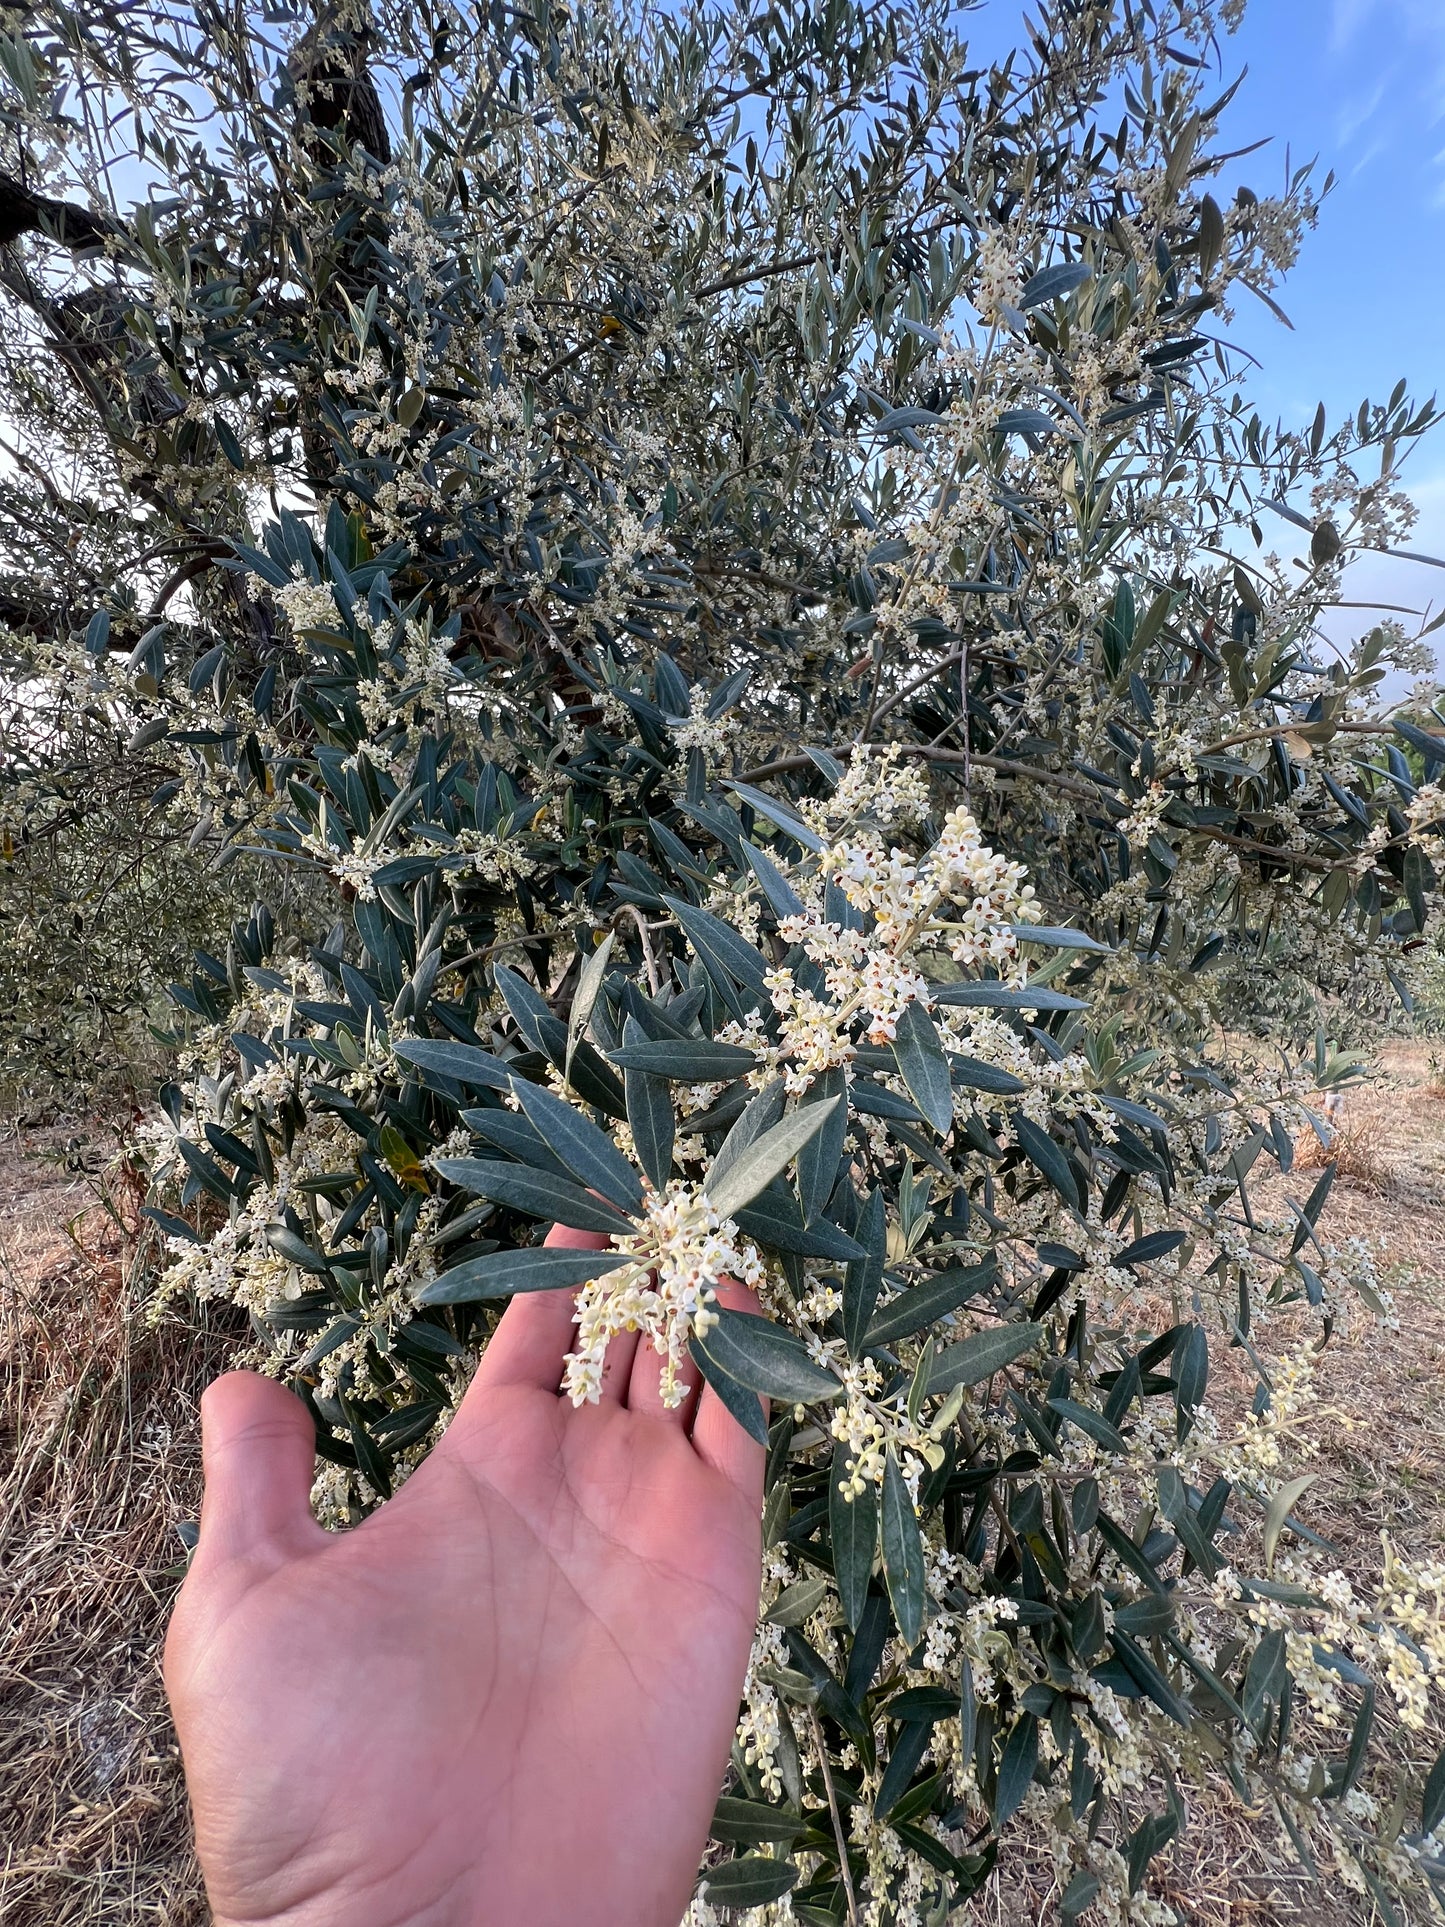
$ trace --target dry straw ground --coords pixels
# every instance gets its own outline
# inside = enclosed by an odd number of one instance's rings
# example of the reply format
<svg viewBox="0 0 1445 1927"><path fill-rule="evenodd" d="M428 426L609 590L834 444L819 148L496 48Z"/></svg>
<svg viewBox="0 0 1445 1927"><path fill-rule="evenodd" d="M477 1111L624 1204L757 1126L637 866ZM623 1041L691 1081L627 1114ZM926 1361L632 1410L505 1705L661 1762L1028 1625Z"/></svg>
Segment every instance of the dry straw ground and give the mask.
<svg viewBox="0 0 1445 1927"><path fill-rule="evenodd" d="M148 1332L129 1299L127 1227L95 1204L95 1179L77 1166L103 1164L108 1148L99 1134L66 1168L66 1137L51 1132L0 1154L0 1784L0 1919L11 1927L190 1927L209 1918L190 1854L183 1785L159 1681L158 1648L183 1553L176 1522L195 1516L199 1490L196 1417L199 1392L223 1362L224 1344L204 1332Z"/></svg>
<svg viewBox="0 0 1445 1927"><path fill-rule="evenodd" d="M183 1550L175 1527L198 1509L196 1409L200 1390L223 1364L232 1341L220 1326L150 1331L137 1316L127 1258L132 1201L112 1183L112 1209L94 1203L107 1146L100 1131L67 1157L65 1134L50 1132L0 1146L0 1921L12 1927L191 1927L208 1919L190 1855L182 1782L159 1682L157 1653ZM1359 1331L1325 1350L1319 1378L1324 1402L1367 1415L1363 1424L1328 1426L1305 1516L1338 1548L1338 1562L1363 1582L1378 1567L1382 1529L1412 1558L1445 1557L1445 1098L1422 1047L1402 1044L1383 1051L1373 1087L1348 1099L1341 1175L1333 1193L1328 1232L1382 1240L1384 1274L1397 1295L1398 1332ZM1193 1927L1328 1927L1370 1919L1369 1905L1307 1877L1270 1814L1244 1815L1231 1800L1193 1793L1186 1836L1150 1884ZM1012 1852L964 1918L998 1927L1051 1919L1058 1898L1024 1849ZM1379 1731L1367 1782L1388 1806L1399 1780L1439 1747L1441 1735L1407 1736L1388 1723ZM1215 1393L1244 1410L1253 1385L1242 1370L1225 1374Z"/></svg>

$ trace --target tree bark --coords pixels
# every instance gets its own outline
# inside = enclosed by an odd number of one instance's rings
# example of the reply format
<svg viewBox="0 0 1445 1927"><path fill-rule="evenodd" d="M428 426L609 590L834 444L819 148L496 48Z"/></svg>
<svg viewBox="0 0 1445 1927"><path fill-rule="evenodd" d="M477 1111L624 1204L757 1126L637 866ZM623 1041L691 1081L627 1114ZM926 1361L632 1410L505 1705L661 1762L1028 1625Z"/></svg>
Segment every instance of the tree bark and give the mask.
<svg viewBox="0 0 1445 1927"><path fill-rule="evenodd" d="M0 245L9 245L26 232L47 234L66 247L76 250L99 246L109 237L123 232L114 221L77 205L34 193L12 177L0 173Z"/></svg>

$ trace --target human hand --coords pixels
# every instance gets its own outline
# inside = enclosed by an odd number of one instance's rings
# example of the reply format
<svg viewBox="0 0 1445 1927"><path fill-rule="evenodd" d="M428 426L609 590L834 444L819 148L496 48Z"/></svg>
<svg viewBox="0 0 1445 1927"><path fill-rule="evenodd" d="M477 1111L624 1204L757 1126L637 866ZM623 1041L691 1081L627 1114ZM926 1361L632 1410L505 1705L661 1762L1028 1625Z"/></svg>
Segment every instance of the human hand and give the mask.
<svg viewBox="0 0 1445 1927"><path fill-rule="evenodd" d="M763 1454L707 1387L674 1413L661 1405L657 1355L630 1338L609 1347L601 1403L576 1409L557 1394L571 1330L571 1295L549 1291L512 1301L444 1438L390 1501L353 1531L327 1534L308 1510L314 1458L312 1422L301 1402L274 1381L239 1371L217 1380L202 1399L205 1489L199 1544L168 1633L164 1672L186 1768L200 1860L220 1927L678 1927L686 1907L728 1758L758 1603ZM605 1240L555 1227L548 1244L593 1247ZM751 1293L729 1286L722 1302L756 1310Z"/></svg>

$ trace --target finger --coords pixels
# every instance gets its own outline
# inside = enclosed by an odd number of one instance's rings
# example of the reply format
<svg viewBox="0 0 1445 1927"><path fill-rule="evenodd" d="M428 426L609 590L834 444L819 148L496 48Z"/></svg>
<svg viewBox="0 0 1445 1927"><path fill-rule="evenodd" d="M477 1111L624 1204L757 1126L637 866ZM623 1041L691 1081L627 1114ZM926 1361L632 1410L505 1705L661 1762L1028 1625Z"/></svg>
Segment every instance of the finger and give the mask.
<svg viewBox="0 0 1445 1927"><path fill-rule="evenodd" d="M694 1446L700 1458L720 1472L741 1491L761 1505L766 1453L764 1447L748 1434L728 1410L711 1386L704 1384L698 1398L692 1432ZM725 1308L761 1316L761 1304L755 1292L729 1279L720 1283L717 1302ZM765 1399L761 1402L766 1416L769 1402Z"/></svg>
<svg viewBox="0 0 1445 1927"><path fill-rule="evenodd" d="M473 1381L459 1411L459 1417L488 1386L521 1385L557 1392L561 1385L564 1357L572 1345L575 1294L569 1289L520 1294L511 1301L487 1346ZM604 1235L554 1224L544 1241L549 1248L600 1250L610 1242Z"/></svg>
<svg viewBox="0 0 1445 1927"><path fill-rule="evenodd" d="M275 1381L245 1370L225 1374L208 1388L201 1401L204 1491L198 1551L208 1557L289 1556L307 1549L326 1536L310 1512L310 1491L314 1474L315 1432L312 1418L300 1398Z"/></svg>
<svg viewBox="0 0 1445 1927"><path fill-rule="evenodd" d="M665 1360L650 1341L638 1343L632 1367L627 1402L630 1410L674 1424L685 1430L691 1422L696 1409L700 1373L689 1358L676 1370L676 1388L684 1393L682 1401L671 1409L664 1403L662 1379Z"/></svg>
<svg viewBox="0 0 1445 1927"><path fill-rule="evenodd" d="M627 1402L635 1356L638 1350L639 1337L636 1332L623 1331L612 1337L607 1344L604 1355L599 1396L601 1402L620 1404Z"/></svg>

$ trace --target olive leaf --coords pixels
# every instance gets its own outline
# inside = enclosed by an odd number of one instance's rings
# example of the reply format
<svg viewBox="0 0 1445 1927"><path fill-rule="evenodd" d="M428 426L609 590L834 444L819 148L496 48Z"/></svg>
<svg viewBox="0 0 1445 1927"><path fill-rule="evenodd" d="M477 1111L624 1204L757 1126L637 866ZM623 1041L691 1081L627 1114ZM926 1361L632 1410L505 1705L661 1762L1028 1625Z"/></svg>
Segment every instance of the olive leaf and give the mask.
<svg viewBox="0 0 1445 1927"><path fill-rule="evenodd" d="M551 1151L582 1184L596 1191L623 1209L636 1211L642 1205L642 1188L637 1174L608 1137L572 1105L524 1079L514 1078L513 1089L528 1119Z"/></svg>
<svg viewBox="0 0 1445 1927"><path fill-rule="evenodd" d="M510 1090L512 1075L510 1067L490 1053L476 1047L451 1041L406 1036L393 1042L393 1050L397 1056L423 1070L467 1088Z"/></svg>
<svg viewBox="0 0 1445 1927"><path fill-rule="evenodd" d="M761 1907L779 1899L794 1887L799 1877L798 1869L790 1860L757 1854L748 1854L709 1869L699 1887L699 1893L709 1906L741 1910Z"/></svg>
<svg viewBox="0 0 1445 1927"><path fill-rule="evenodd" d="M923 1329L954 1312L970 1298L991 1284L997 1273L997 1260L991 1255L979 1265L955 1267L903 1291L873 1317L864 1336L864 1346L885 1345ZM930 1376L930 1390L936 1389Z"/></svg>
<svg viewBox="0 0 1445 1927"><path fill-rule="evenodd" d="M938 1133L944 1134L950 1129L953 1117L953 1101L948 1062L936 1027L920 1003L910 1002L899 1015L893 1049L902 1078L920 1110Z"/></svg>
<svg viewBox="0 0 1445 1927"><path fill-rule="evenodd" d="M831 1547L840 1602L849 1627L856 1632L861 1622L878 1544L878 1492L872 1481L864 1481L860 1491L849 1497L844 1489L851 1454L842 1442L834 1450L829 1477L828 1512Z"/></svg>
<svg viewBox="0 0 1445 1927"><path fill-rule="evenodd" d="M1279 1539L1297 1502L1315 1481L1318 1475L1308 1473L1282 1484L1271 1497L1266 1513L1263 1531L1263 1547L1266 1572L1272 1572Z"/></svg>
<svg viewBox="0 0 1445 1927"><path fill-rule="evenodd" d="M675 1122L672 1102L665 1080L643 1069L628 1065L623 1073L628 1124L639 1159L654 1189L663 1189L671 1170L675 1137ZM629 1015L623 1026L624 1047L637 1048L643 1040L641 1025Z"/></svg>
<svg viewBox="0 0 1445 1927"><path fill-rule="evenodd" d="M906 1647L913 1647L921 1635L925 1608L925 1571L922 1541L914 1505L896 1457L890 1447L885 1460L880 1505L883 1570L894 1615Z"/></svg>
<svg viewBox="0 0 1445 1927"><path fill-rule="evenodd" d="M1036 1324L1021 1323L1002 1325L977 1332L943 1349L934 1357L927 1387L930 1395L946 1394L956 1388L979 1384L1037 1347L1043 1335L1043 1326Z"/></svg>
<svg viewBox="0 0 1445 1927"><path fill-rule="evenodd" d="M699 1357L748 1390L792 1403L803 1403L840 1397L843 1387L834 1374L817 1364L801 1340L762 1317L722 1308L706 1335L693 1337L693 1350Z"/></svg>
<svg viewBox="0 0 1445 1927"><path fill-rule="evenodd" d="M843 1100L840 1095L830 1099L798 1108L755 1139L719 1172L716 1159L703 1181L710 1202L720 1217L730 1217L753 1200L784 1170L808 1141L821 1131Z"/></svg>
<svg viewBox="0 0 1445 1927"><path fill-rule="evenodd" d="M585 1230L627 1235L634 1227L627 1217L611 1208L593 1192L552 1174L529 1171L501 1161L469 1158L437 1159L436 1169L445 1179L464 1190L538 1218Z"/></svg>
<svg viewBox="0 0 1445 1927"><path fill-rule="evenodd" d="M527 1292L573 1288L628 1263L624 1254L603 1251L593 1252L540 1248L491 1252L461 1262L423 1285L414 1296L419 1306L476 1302Z"/></svg>

